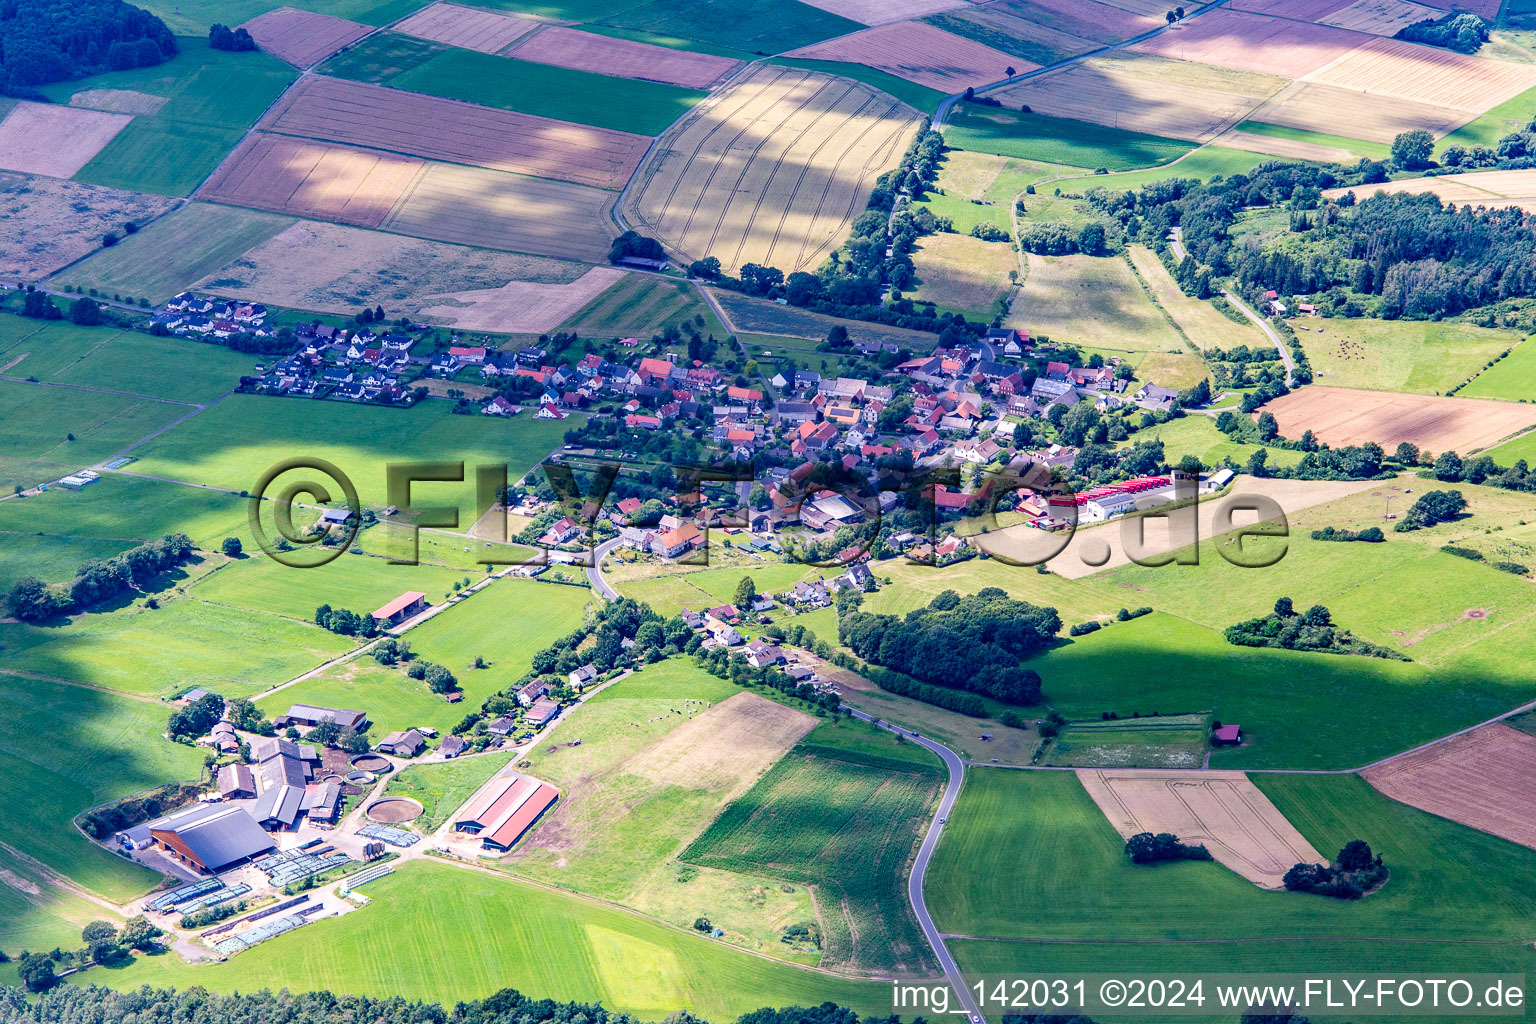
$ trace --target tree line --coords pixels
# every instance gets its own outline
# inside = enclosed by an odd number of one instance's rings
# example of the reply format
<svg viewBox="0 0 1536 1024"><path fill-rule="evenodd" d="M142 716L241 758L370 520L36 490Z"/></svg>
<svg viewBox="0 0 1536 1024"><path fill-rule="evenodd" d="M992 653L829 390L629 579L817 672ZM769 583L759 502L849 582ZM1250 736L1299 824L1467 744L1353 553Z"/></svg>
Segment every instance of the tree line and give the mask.
<svg viewBox="0 0 1536 1024"><path fill-rule="evenodd" d="M68 583L48 584L34 576L24 576L13 585L6 598L12 616L22 621L36 622L77 611L88 610L137 589L158 575L189 560L195 550L187 534L177 532L139 545L108 559L90 559L79 567L74 578Z"/></svg>

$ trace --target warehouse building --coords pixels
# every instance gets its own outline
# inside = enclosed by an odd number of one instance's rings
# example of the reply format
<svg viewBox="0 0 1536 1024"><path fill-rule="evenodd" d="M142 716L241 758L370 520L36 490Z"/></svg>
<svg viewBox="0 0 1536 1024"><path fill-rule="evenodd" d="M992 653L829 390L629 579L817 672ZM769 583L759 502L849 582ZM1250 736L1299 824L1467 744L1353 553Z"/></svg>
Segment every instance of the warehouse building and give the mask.
<svg viewBox="0 0 1536 1024"><path fill-rule="evenodd" d="M474 797L453 824L456 831L480 836L484 849L502 852L509 850L558 798L558 792L547 783L521 775L514 774L495 778Z"/></svg>
<svg viewBox="0 0 1536 1024"><path fill-rule="evenodd" d="M173 859L200 873L216 873L272 850L276 846L271 838L244 809L220 804L198 804L151 822L147 826L151 838Z"/></svg>

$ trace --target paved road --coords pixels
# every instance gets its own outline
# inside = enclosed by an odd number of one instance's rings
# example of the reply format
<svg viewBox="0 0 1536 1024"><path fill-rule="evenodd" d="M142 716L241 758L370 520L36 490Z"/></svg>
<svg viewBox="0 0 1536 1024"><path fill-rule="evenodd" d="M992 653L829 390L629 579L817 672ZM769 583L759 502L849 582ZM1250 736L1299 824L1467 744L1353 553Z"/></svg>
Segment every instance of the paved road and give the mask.
<svg viewBox="0 0 1536 1024"><path fill-rule="evenodd" d="M598 546L594 551L592 565L586 568L587 579L593 590L606 602L617 601L621 595L603 578L601 571L601 562L621 544L621 538L614 538Z"/></svg>
<svg viewBox="0 0 1536 1024"><path fill-rule="evenodd" d="M948 817L952 811L963 783L965 762L948 747L908 730L893 725L845 705L844 709L855 718L872 723L914 741L932 751L942 759L948 771L949 779L935 817L922 841L909 878L908 895L919 924L933 949L948 980L973 1024L983 1024L984 1019L958 967L946 946L943 935L933 923L924 898L923 889L926 872Z"/></svg>
<svg viewBox="0 0 1536 1024"><path fill-rule="evenodd" d="M1269 324L1244 302L1235 295L1224 289L1221 294L1226 299L1265 334L1275 346L1286 369L1287 378L1286 383L1290 386L1295 365L1294 360L1287 346ZM1182 242L1180 227L1172 227L1169 239L1175 259L1181 262L1189 254Z"/></svg>

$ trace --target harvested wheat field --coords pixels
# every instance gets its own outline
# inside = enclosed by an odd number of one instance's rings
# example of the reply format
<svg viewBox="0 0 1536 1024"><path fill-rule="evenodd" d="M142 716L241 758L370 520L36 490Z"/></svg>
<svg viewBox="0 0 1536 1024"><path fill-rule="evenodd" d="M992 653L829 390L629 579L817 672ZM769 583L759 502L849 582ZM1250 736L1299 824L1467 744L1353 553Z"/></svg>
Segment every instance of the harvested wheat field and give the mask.
<svg viewBox="0 0 1536 1024"><path fill-rule="evenodd" d="M1317 20L1336 27L1390 37L1409 25L1428 19L1438 20L1444 16L1444 12L1409 0L1360 0Z"/></svg>
<svg viewBox="0 0 1536 1024"><path fill-rule="evenodd" d="M1275 15L1303 21L1319 21L1349 4L1351 0L1233 0L1227 5L1227 9L1252 13Z"/></svg>
<svg viewBox="0 0 1536 1024"><path fill-rule="evenodd" d="M1066 68L992 93L1008 108L1028 104L1036 113L1088 121L1168 137L1205 142L1244 119L1268 97L1287 85L1284 79L1232 71L1224 72L1236 80L1224 89L1211 73L1202 77L1212 80L1204 84L1176 80L1175 70L1161 66L1186 63L1155 58L1142 61L1092 58ZM1219 69L1196 66L1215 73Z"/></svg>
<svg viewBox="0 0 1536 1024"><path fill-rule="evenodd" d="M1364 769L1360 775L1382 794L1408 805L1536 850L1536 737L1498 722L1431 746Z"/></svg>
<svg viewBox="0 0 1536 1024"><path fill-rule="evenodd" d="M656 150L637 175L625 211L641 230L691 259L715 256L728 273L748 262L777 267L785 273L814 268L843 241L877 176L898 164L918 125L916 112L866 85L818 73L772 66L760 68L702 104L658 141Z"/></svg>
<svg viewBox="0 0 1536 1024"><path fill-rule="evenodd" d="M426 165L418 159L307 140L254 132L231 154L199 192L200 198L253 208L337 221L367 227L378 227Z"/></svg>
<svg viewBox="0 0 1536 1024"><path fill-rule="evenodd" d="M262 123L272 131L383 149L425 157L611 188L623 187L651 143L649 137L585 126L368 84L321 77L304 78L287 92Z"/></svg>
<svg viewBox="0 0 1536 1024"><path fill-rule="evenodd" d="M194 284L195 288L225 297L254 299L287 307L324 312L351 313L361 305L376 304L415 310L430 296L470 289L496 289L513 280L534 286L570 284L589 269L583 264L455 245L316 221L299 221Z"/></svg>
<svg viewBox="0 0 1536 1024"><path fill-rule="evenodd" d="M1336 28L1224 9L1210 12L1132 47L1134 51L1266 73L1296 79L1324 67L1373 37Z"/></svg>
<svg viewBox="0 0 1536 1024"><path fill-rule="evenodd" d="M449 45L490 53L499 53L528 33L539 27L541 22L453 4L438 2L424 8L392 26L393 31Z"/></svg>
<svg viewBox="0 0 1536 1024"><path fill-rule="evenodd" d="M1257 885L1271 889L1283 888L1283 874L1296 863L1328 863L1242 772L1226 771L1174 772L1147 770L1080 770L1077 774L1085 789L1123 838L1142 832L1173 832L1182 842L1205 845L1216 861Z"/></svg>
<svg viewBox="0 0 1536 1024"><path fill-rule="evenodd" d="M143 224L179 205L175 198L124 191L52 178L0 172L0 276L31 282L99 249L105 233L119 231L127 221Z"/></svg>
<svg viewBox="0 0 1536 1024"><path fill-rule="evenodd" d="M1310 81L1293 83L1260 107L1251 118L1256 121L1363 140L1390 143L1397 134L1415 128L1425 128L1438 137L1454 130L1474 117L1473 112L1379 94L1364 96L1355 90Z"/></svg>
<svg viewBox="0 0 1536 1024"><path fill-rule="evenodd" d="M1479 113L1536 85L1536 65L1510 63L1480 58L1394 39L1371 37L1369 42L1310 75L1308 80L1370 93L1361 102L1371 104L1382 94Z"/></svg>
<svg viewBox="0 0 1536 1024"><path fill-rule="evenodd" d="M1375 442L1390 451L1404 440L1434 454L1451 450L1464 454L1483 448L1536 423L1536 408L1507 402L1404 394L1311 385L1270 402L1263 408L1275 416L1282 435L1295 438L1310 428L1318 439L1336 447Z"/></svg>
<svg viewBox="0 0 1536 1024"><path fill-rule="evenodd" d="M467 166L432 162L415 178L379 226L384 229L442 241L563 258L604 261L617 232L606 215L614 194L585 185Z"/></svg>
<svg viewBox="0 0 1536 1024"><path fill-rule="evenodd" d="M1163 18L1136 16L1096 0L994 0L965 11L953 12L952 18L933 18L932 23L959 33L985 39L997 32L1016 42L1018 49L1010 48L1010 52L1056 58L1064 58L1137 35L1164 24ZM978 34L951 22L953 17L982 28Z"/></svg>
<svg viewBox="0 0 1536 1024"><path fill-rule="evenodd" d="M90 89L74 93L69 100L70 106L130 115L155 114L168 102L168 98L130 90L110 89Z"/></svg>
<svg viewBox="0 0 1536 1024"><path fill-rule="evenodd" d="M1396 180L1352 189L1360 200L1376 194L1431 193L1444 202L1501 208L1513 206L1536 212L1536 170L1490 171ZM1336 198L1350 189L1332 189L1324 194L1329 198Z"/></svg>
<svg viewBox="0 0 1536 1024"><path fill-rule="evenodd" d="M706 90L741 63L737 60L605 36L559 26L550 26L531 36L514 48L508 55L517 59L627 78L647 80Z"/></svg>
<svg viewBox="0 0 1536 1024"><path fill-rule="evenodd" d="M71 178L129 123L131 115L20 100L0 122L0 169L39 174L60 178Z"/></svg>
<svg viewBox="0 0 1536 1024"><path fill-rule="evenodd" d="M262 49L300 68L311 67L338 50L373 31L369 26L326 15L281 6L248 21L242 25Z"/></svg>
<svg viewBox="0 0 1536 1024"><path fill-rule="evenodd" d="M1037 65L971 40L921 22L902 22L864 30L790 51L788 56L864 64L915 83L947 93L958 92L969 86L978 86L1003 79L1009 65L1021 72L1036 69Z"/></svg>
<svg viewBox="0 0 1536 1024"><path fill-rule="evenodd" d="M420 315L423 319L465 330L505 333L543 333L553 330L581 308L627 275L613 267L593 267L575 281L562 284L548 284L514 280L501 286L424 296Z"/></svg>
<svg viewBox="0 0 1536 1024"><path fill-rule="evenodd" d="M810 5L833 14L867 25L875 25L918 18L969 6L968 0L806 0Z"/></svg>

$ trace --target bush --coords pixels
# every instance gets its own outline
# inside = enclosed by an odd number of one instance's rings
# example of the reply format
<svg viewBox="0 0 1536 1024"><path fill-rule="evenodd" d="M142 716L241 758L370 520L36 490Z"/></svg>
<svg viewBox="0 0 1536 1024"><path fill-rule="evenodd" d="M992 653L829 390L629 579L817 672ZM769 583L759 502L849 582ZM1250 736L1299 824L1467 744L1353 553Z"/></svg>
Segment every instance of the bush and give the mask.
<svg viewBox="0 0 1536 1024"><path fill-rule="evenodd" d="M1087 635L1102 629L1102 624L1097 621L1087 621L1081 623L1075 624L1069 628L1069 636L1076 637Z"/></svg>
<svg viewBox="0 0 1536 1024"><path fill-rule="evenodd" d="M1131 836L1125 843L1125 854L1136 864L1149 864L1181 860L1211 860L1212 856L1203 845L1181 843L1174 834L1143 832Z"/></svg>

